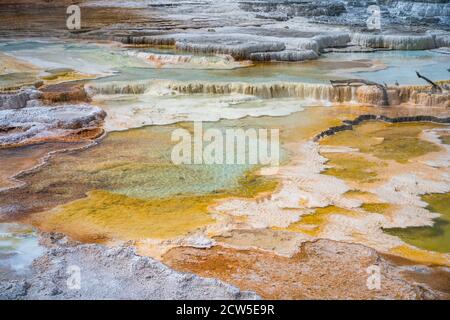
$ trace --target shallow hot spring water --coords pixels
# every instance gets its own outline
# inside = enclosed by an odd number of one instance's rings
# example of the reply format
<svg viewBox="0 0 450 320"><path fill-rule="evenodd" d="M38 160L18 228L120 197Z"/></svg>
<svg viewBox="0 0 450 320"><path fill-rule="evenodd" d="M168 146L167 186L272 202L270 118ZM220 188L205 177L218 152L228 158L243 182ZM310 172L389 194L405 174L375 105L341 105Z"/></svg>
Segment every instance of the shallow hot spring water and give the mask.
<svg viewBox="0 0 450 320"><path fill-rule="evenodd" d="M146 98L145 93L104 96L96 102L112 110L135 108L127 119L109 117L106 121L107 135L91 148L56 155L42 169L20 178L28 184L23 189L13 190L0 195L1 202L8 206L21 205L26 214L23 220L43 230L63 232L81 241L98 242L140 240L149 238L168 239L184 235L215 222L208 207L219 200L231 197L251 198L266 192L274 192L280 183L274 179L258 176L255 166L240 165L176 166L171 163L170 152L174 144L170 139L172 131L178 128L192 129L191 120L195 120L193 109L200 117L207 115L205 126L224 130L228 128L277 128L281 129L282 162L287 163L293 154L291 145L311 138L322 130L365 113L400 113L403 111L361 108L357 106L327 107L308 107L301 101L285 99L255 99L251 97L221 97L180 95L172 98L171 93L162 91L160 95L160 111L155 112L153 122L140 121L138 107L155 102L152 96ZM93 84L106 85L113 81L125 81L131 84L149 80L224 82L286 82L327 83L329 79L360 77L379 82L409 84L424 84L411 70L411 66L434 79L447 79L448 73L441 65L450 63L450 56L427 51L421 52L382 52L359 54L326 54L318 61L290 64L258 64L254 66L225 61L221 58L198 57L182 60L167 56L164 64L146 61L126 50L151 52L151 49L125 49L93 44L50 43L45 41L0 43L0 52L36 66L35 70L16 72L0 75L0 86L5 87L47 76L54 70L64 68L76 71L77 79L100 77L96 80L88 80ZM444 214L433 227L386 230L407 242L422 249L448 253L448 200L444 194L423 196L431 210ZM25 268L41 251L33 232L22 226L1 224L0 268ZM172 55L184 53L152 51L156 54ZM228 120L215 116L219 114L228 112ZM213 106L207 111L202 111L202 104ZM419 113L432 113L432 110L415 110ZM5 157L1 161L12 160Z"/></svg>
<svg viewBox="0 0 450 320"><path fill-rule="evenodd" d="M151 79L182 81L250 82L285 82L327 83L331 79L347 78L351 75L382 83L393 84L397 81L402 85L413 84L425 84L416 77L414 71L416 70L435 80L445 80L449 76L444 66L450 64L450 55L429 51L384 51L369 53L333 53L325 54L318 60L296 63L264 63L249 67L249 63L230 62L226 59L213 56L204 57L171 50L143 49L127 49L89 43L48 42L44 39L36 41L22 41L0 42L0 52L27 62L45 70L68 68L84 74L107 75L116 75L99 80L100 82L119 81L133 81ZM17 81L26 76L27 72L0 75L0 85ZM164 62L156 63L151 59L141 57L134 52L152 53ZM189 59L176 59L180 56L193 57Z"/></svg>

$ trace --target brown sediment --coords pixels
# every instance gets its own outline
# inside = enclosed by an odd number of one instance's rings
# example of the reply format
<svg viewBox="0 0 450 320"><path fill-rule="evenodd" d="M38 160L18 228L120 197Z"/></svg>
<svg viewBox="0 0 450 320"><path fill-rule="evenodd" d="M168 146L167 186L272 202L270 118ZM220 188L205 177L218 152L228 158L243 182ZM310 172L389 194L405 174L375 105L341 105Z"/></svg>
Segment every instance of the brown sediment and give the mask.
<svg viewBox="0 0 450 320"><path fill-rule="evenodd" d="M432 289L439 291L443 293L442 299L449 300L450 298L450 272L441 268L434 268L423 272L411 270L407 270L402 272L407 280L411 280L416 282L425 284Z"/></svg>
<svg viewBox="0 0 450 320"><path fill-rule="evenodd" d="M3 181L1 181L0 195L2 206L2 210L0 213L0 221L8 222L11 221L23 221L27 218L27 214L39 212L52 208L57 204L60 196L66 202L70 201L62 190L59 185L53 185L55 193L30 190L28 180L23 180L23 177L33 175L40 172L44 167L48 166L52 158L58 154L69 154L90 148L98 142L98 140L84 140L75 142L47 142L39 144L22 145L16 147L0 149L0 152L6 161L10 159L9 165L5 165L1 173ZM85 195L84 191L79 190L76 198L81 198ZM27 149L24 157L23 153Z"/></svg>
<svg viewBox="0 0 450 320"><path fill-rule="evenodd" d="M448 300L450 297L450 272L444 268L440 267L433 267L417 266L417 262L401 257L395 255L387 254L382 253L381 256L387 260L402 268L401 272L405 277L406 279L421 283L433 289L441 292L444 294L442 298Z"/></svg>
<svg viewBox="0 0 450 320"><path fill-rule="evenodd" d="M66 136L62 137L60 140L68 142L76 142L82 140L94 140L100 137L104 134L104 130L101 128L96 127L98 128L86 128L78 130L75 131L70 133Z"/></svg>
<svg viewBox="0 0 450 320"><path fill-rule="evenodd" d="M139 199L104 191L90 191L101 185L107 185L106 176L97 173L110 166L123 173L124 181L132 165L121 163L115 158L116 162L96 166L96 177L91 180L86 176L72 183L70 176L64 181L53 175L41 184L38 178L47 179L45 174L27 177L28 186L18 191L19 196L13 204L25 203L23 213L50 209L57 204L66 204L51 211L22 218L47 231L61 231L76 239L87 242L103 242L111 240L132 240L139 241L150 238L165 239L184 235L215 222L208 214L208 206L223 197L253 197L258 194L259 178L254 176L246 176L241 183L242 192L238 190L209 197L186 197L178 196L161 199ZM288 299L309 298L421 298L429 296L423 290L406 284L400 277L383 282L382 291L369 291L366 286L367 275L366 268L371 265L381 263L375 252L362 252L366 249L350 249L341 244L331 244L326 241L326 245L315 247L309 243L304 244L298 253L289 258L254 249L248 250L239 250L217 246L210 249L174 248L163 259L176 268L222 279L237 284L242 288L255 290L266 298L284 298ZM295 236L272 230L266 233L274 235L282 234L279 242L272 242L265 235L233 230L229 238L223 235L214 237L214 240L234 246L256 245L261 248L279 253L284 250L283 245L291 245L289 252L298 244ZM388 89L391 104L407 103L416 105L449 106L449 96L429 94L425 89ZM372 179L377 175L375 171L369 171L367 159L355 159L354 155L346 156L338 155L328 163L335 168L341 164L340 173L329 170L330 174L353 181L369 175ZM43 98L46 103L89 100L83 87L72 84L45 86ZM320 235L320 228L325 224L329 214L354 215L352 211L331 206L324 209L316 209L315 215L304 216L301 221L312 228L303 228L294 223L288 228L315 236ZM78 141L82 139L95 139L104 132L99 128L88 129L73 132L58 141ZM377 105L381 98L378 91L358 88L357 97L360 102ZM382 203L374 202L361 208L370 212L383 213L387 210ZM349 163L360 171L356 177L342 172L342 162ZM99 23L81 30L88 33L94 29L110 23L109 17ZM277 182L264 181L264 189L268 194L277 187ZM49 83L77 77L64 75L45 79ZM419 260L448 263L430 254L424 259L422 255ZM93 163L87 162L73 170L86 170ZM413 256L406 248L399 248L399 254ZM0 201L16 194L0 193ZM386 148L376 153L380 158L386 157ZM298 137L291 137L291 151ZM293 131L302 132L306 129L289 128ZM140 158L142 171L147 169ZM71 163L60 162L61 168ZM325 119L328 124L338 120ZM110 14L115 10L101 9ZM89 190L88 197L80 200L75 200L85 196ZM338 102L348 101L338 97ZM120 13L132 12L120 9ZM431 147L425 153L434 152ZM360 68L369 67L361 63ZM338 96L347 95L342 91ZM58 27L63 22L58 19ZM33 201L39 203L28 206ZM326 124L316 125L323 128ZM391 111L376 111L382 113ZM22 166L29 166L28 162Z"/></svg>
<svg viewBox="0 0 450 320"><path fill-rule="evenodd" d="M32 64L21 60L1 52L0 53L0 62L1 60L0 73L1 75L15 73L30 73L36 76L40 69Z"/></svg>
<svg viewBox="0 0 450 320"><path fill-rule="evenodd" d="M88 141L92 141L100 137L104 134L104 129L97 127L91 128L84 128L76 130L72 130L71 132L66 135L60 137L52 138L54 137L48 139L46 138L35 139L29 142L31 143L56 142L75 142Z"/></svg>
<svg viewBox="0 0 450 320"><path fill-rule="evenodd" d="M379 87L377 86L361 86L356 89L356 97L358 102L363 104L380 105L382 100L383 102L385 92Z"/></svg>
<svg viewBox="0 0 450 320"><path fill-rule="evenodd" d="M42 101L47 104L59 103L72 102L90 102L91 100L87 94L84 88L84 81L78 81L76 82L67 82L61 83L42 86L42 87L38 89L42 92Z"/></svg>
<svg viewBox="0 0 450 320"><path fill-rule="evenodd" d="M24 1L4 3L0 6L0 37L42 37L42 35L72 38L81 36L85 38L102 39L111 39L115 36L127 36L134 33L151 35L164 33L164 29L174 29L178 27L188 27L184 22L162 17L151 8L127 8L99 7L95 6L83 7L83 1L77 1L81 8L82 15L81 30L69 31L66 26L67 15L66 11L68 6L75 3L69 0L57 1L50 2L45 0L33 1L22 0ZM203 23L199 21L190 26ZM115 27L121 25L120 30ZM136 31L136 25L140 26Z"/></svg>
<svg viewBox="0 0 450 320"><path fill-rule="evenodd" d="M158 157L158 145L165 142L170 147L170 134L165 131L161 134L154 133L153 137L156 141L150 140L141 134L140 130L131 130L121 133L112 133L107 136L114 138L102 140L102 144L80 151L69 151L47 160L47 164L39 170L19 175L15 178L25 182L23 188L0 192L1 203L11 205L21 204L22 210L18 210L19 216L27 213L45 211L61 204L85 197L86 192L104 187L106 189L107 185L114 186L116 181L106 181L107 173L117 168L131 169L127 167L123 167L126 163L117 151L123 149L126 144L134 149L128 148L127 157L138 162L151 163L158 165L161 161ZM143 153L150 150L155 150L155 157L150 153ZM93 162L93 158L99 160Z"/></svg>
<svg viewBox="0 0 450 320"><path fill-rule="evenodd" d="M442 142L443 143L449 145L450 145L450 135L443 135L445 136L441 136L440 138Z"/></svg>
<svg viewBox="0 0 450 320"><path fill-rule="evenodd" d="M57 136L44 137L34 138L27 139L25 142L21 142L16 144L12 143L5 146L1 146L0 149L11 149L18 148L26 146L43 144L44 143L72 142L73 143L86 141L88 143L93 141L101 137L105 132L103 128L95 127L90 128L86 128L71 130L63 135Z"/></svg>
<svg viewBox="0 0 450 320"><path fill-rule="evenodd" d="M276 255L267 252L256 250L238 250L217 246L207 249L200 249L184 247L174 248L163 256L163 261L174 269L182 271L193 272L206 277L214 277L233 284L244 290L251 290L256 292L266 299L375 299L379 298L398 299L412 299L435 298L437 294L405 281L392 266L378 255L375 250L359 245L327 240L320 240L313 242L306 242L301 245L298 252L290 258ZM369 290L367 286L367 268L374 265L379 266L381 270L381 290Z"/></svg>
<svg viewBox="0 0 450 320"><path fill-rule="evenodd" d="M60 151L66 150L70 148L77 148L85 146L87 142L65 143L60 143L54 142L52 143L47 143L36 145L32 145L13 148L6 148L0 149L1 166L0 167L0 189L4 189L20 185L20 182L13 177L17 175L17 173L26 171L42 164L47 155Z"/></svg>

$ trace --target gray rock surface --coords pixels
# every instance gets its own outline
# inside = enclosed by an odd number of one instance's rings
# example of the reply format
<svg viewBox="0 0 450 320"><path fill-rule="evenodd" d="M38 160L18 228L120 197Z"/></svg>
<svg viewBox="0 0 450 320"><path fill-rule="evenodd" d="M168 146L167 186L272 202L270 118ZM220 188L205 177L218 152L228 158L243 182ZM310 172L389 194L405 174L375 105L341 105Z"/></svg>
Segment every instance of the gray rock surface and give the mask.
<svg viewBox="0 0 450 320"><path fill-rule="evenodd" d="M285 49L285 44L280 41L270 41L266 39L247 35L232 35L219 34L217 35L205 35L186 37L187 38L177 40L175 45L177 49L182 50L199 53L228 54L239 59L248 59L252 53L259 52L273 52L280 51Z"/></svg>
<svg viewBox="0 0 450 320"><path fill-rule="evenodd" d="M432 35L375 35L369 34L357 33L352 35L351 39L353 44L359 45L364 47L375 48L380 48L400 50L421 50L432 49L436 48L436 44L435 39ZM445 41L443 37L443 42Z"/></svg>
<svg viewBox="0 0 450 320"><path fill-rule="evenodd" d="M383 28L388 29L393 27L406 29L417 26L438 26L448 29L450 25L450 3L445 0L381 0L377 1L369 0L306 0L302 1L286 0L260 1L245 1L241 2L240 8L245 11L270 16L271 13L276 17L285 15L289 18L300 16L305 17L317 23L344 25L363 28L365 27L365 22L369 16L367 9L370 5L377 5L380 7L383 21Z"/></svg>
<svg viewBox="0 0 450 320"><path fill-rule="evenodd" d="M49 247L48 251L34 262L31 274L22 279L10 280L0 279L0 299L184 299L259 299L257 295L251 292L241 291L235 287L214 279L203 278L189 273L178 272L151 258L136 255L133 249L127 246L108 248L100 245L90 244L81 244L70 242L60 235L54 235L46 234L44 240ZM76 278L74 271L80 270L79 286L71 280Z"/></svg>
<svg viewBox="0 0 450 320"><path fill-rule="evenodd" d="M313 40L317 42L320 49L338 47L342 47L347 45L351 40L350 35L347 33L327 33L329 34L324 34L318 35L313 37Z"/></svg>
<svg viewBox="0 0 450 320"><path fill-rule="evenodd" d="M39 91L33 88L27 88L14 93L6 93L0 94L0 110L18 109L25 108L30 101L38 99L41 95Z"/></svg>
<svg viewBox="0 0 450 320"><path fill-rule="evenodd" d="M100 108L84 104L79 105L46 106L30 107L18 109L12 109L0 110L0 146L23 143L31 139L44 139L67 135L72 130L79 130L85 128L99 127L103 123L106 113Z"/></svg>
<svg viewBox="0 0 450 320"><path fill-rule="evenodd" d="M201 19L203 11L212 13L207 27L187 29L181 33L179 29L160 31L152 30L130 31L127 36L120 35L112 38L121 42L133 44L174 45L179 50L205 54L229 54L238 59L248 59L256 61L300 61L314 58L310 53L304 59L296 50L312 50L318 53L329 51L330 48L361 47L360 53L369 49L412 50L425 50L449 46L449 34L445 30L450 30L450 10L448 1L438 0L425 1L367 0L322 0L318 1L308 0L280 0L264 1L254 0L240 1L228 0L213 10L214 3L209 1L202 2L197 11L190 11L182 17L190 17L188 24ZM368 30L367 22L370 14L368 8L372 5L379 5L381 17L381 30ZM174 8L168 6L160 9L169 16L179 17ZM223 12L223 17L229 17L229 21L220 19L222 12L228 4L230 12ZM246 20L249 22L232 24L231 13L238 21ZM205 31L214 29L214 33Z"/></svg>
<svg viewBox="0 0 450 320"><path fill-rule="evenodd" d="M241 1L240 6L244 11L261 12L275 12L279 14L285 14L290 17L297 16L311 17L320 16L338 16L346 11L346 7L343 1L332 1L328 0L310 1L275 0L273 1Z"/></svg>

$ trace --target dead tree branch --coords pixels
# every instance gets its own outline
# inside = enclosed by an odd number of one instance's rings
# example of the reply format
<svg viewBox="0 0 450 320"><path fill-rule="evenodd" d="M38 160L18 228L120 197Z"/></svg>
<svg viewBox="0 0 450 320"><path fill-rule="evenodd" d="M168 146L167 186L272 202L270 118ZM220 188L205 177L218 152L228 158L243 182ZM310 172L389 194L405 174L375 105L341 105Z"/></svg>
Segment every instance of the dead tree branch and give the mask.
<svg viewBox="0 0 450 320"><path fill-rule="evenodd" d="M418 72L416 71L417 76L432 85L432 92L435 93L442 93L443 91L442 87L437 84L429 79L422 75Z"/></svg>

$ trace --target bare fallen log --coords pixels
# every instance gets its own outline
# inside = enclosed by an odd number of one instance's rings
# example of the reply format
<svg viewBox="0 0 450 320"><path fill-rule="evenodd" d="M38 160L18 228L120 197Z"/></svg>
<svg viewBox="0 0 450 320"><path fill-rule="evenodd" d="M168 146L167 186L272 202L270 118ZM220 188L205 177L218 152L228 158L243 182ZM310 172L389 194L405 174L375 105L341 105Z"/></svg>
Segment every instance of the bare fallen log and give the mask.
<svg viewBox="0 0 450 320"><path fill-rule="evenodd" d="M367 86L375 86L381 90L383 94L382 100L381 103L382 106L388 106L389 102L387 90L387 85L382 85L378 83L371 81L363 79L346 79L342 80L330 80L331 84L334 87L349 86L357 87L366 85Z"/></svg>
<svg viewBox="0 0 450 320"><path fill-rule="evenodd" d="M368 80L362 79L345 79L341 80L330 80L331 83L333 87L346 86L355 86L370 85L374 85L379 86L380 84Z"/></svg>
<svg viewBox="0 0 450 320"><path fill-rule="evenodd" d="M417 71L416 72L417 76L422 79L431 84L432 86L432 92L435 93L442 93L443 91L442 87L437 84L431 80L426 77L422 75Z"/></svg>

